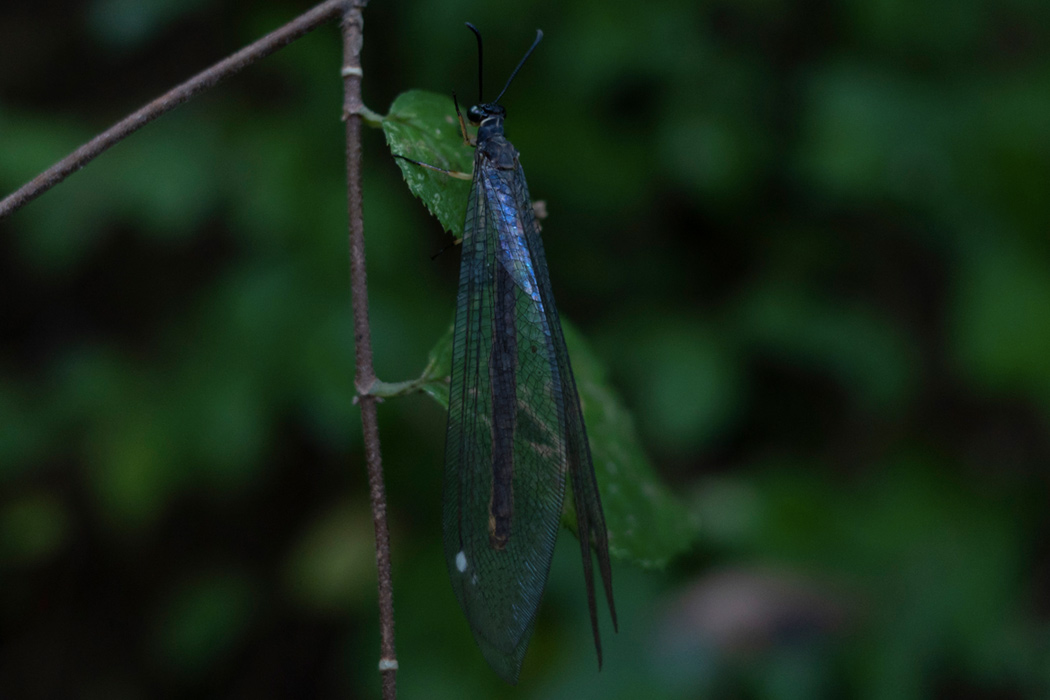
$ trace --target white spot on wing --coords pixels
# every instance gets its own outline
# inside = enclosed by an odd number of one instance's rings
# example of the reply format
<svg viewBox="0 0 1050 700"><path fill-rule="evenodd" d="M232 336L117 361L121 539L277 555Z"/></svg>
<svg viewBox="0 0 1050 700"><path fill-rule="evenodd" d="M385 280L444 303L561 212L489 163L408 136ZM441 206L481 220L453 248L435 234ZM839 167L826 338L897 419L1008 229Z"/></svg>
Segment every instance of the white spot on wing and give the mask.
<svg viewBox="0 0 1050 700"><path fill-rule="evenodd" d="M457 570L461 573L465 572L467 567L467 560L464 552L460 551L456 556L455 560L456 564Z"/></svg>

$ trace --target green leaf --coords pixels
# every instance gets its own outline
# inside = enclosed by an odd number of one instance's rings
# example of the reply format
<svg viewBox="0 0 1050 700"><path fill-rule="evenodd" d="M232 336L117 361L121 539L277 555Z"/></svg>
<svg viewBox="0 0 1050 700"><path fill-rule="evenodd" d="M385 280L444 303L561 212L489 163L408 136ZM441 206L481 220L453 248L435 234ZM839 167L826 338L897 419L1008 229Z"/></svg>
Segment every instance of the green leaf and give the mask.
<svg viewBox="0 0 1050 700"><path fill-rule="evenodd" d="M452 343L454 332L454 323L449 325L447 331L431 350L428 356L428 363L423 373L423 377L426 381L421 387L423 391L447 408L449 401L449 382L451 370L452 354Z"/></svg>
<svg viewBox="0 0 1050 700"><path fill-rule="evenodd" d="M394 101L389 113L382 121L382 127L392 153L448 170L467 173L472 171L473 150L464 143L451 97L418 90L401 93ZM457 178L399 159L397 161L410 190L420 198L445 229L458 238L461 236L470 186L469 181Z"/></svg>
<svg viewBox="0 0 1050 700"><path fill-rule="evenodd" d="M419 391L425 393L447 408L449 400L449 380L451 368L452 338L455 325L450 325L443 336L429 353L427 365L419 378L401 382L391 382L375 381L368 391L369 395L385 398L407 395Z"/></svg>
<svg viewBox="0 0 1050 700"><path fill-rule="evenodd" d="M562 318L562 322L586 424L609 536L610 553L615 557L645 568L662 568L675 556L690 547L699 532L698 519L688 511L655 473L640 444L631 415L607 382L604 369L578 332ZM420 387L447 410L448 402L447 376L449 370L452 345L451 328L431 350L428 371L444 380L432 381L427 387L444 387L444 392ZM575 532L575 517L569 508L562 522Z"/></svg>
<svg viewBox="0 0 1050 700"><path fill-rule="evenodd" d="M699 532L699 521L684 506L655 472L647 458L636 433L632 416L607 381L604 368L579 333L562 318L562 323L584 415L609 536L610 553L615 557L646 568L663 568L671 559L691 546Z"/></svg>

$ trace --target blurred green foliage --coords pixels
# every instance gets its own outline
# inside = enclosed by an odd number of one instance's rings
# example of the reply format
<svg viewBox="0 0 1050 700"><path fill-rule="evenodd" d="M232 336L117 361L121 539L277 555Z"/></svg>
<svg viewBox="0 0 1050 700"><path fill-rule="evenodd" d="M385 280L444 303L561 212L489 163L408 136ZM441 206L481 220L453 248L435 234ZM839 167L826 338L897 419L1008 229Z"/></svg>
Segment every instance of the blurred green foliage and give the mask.
<svg viewBox="0 0 1050 700"><path fill-rule="evenodd" d="M413 87L471 102L476 88L475 44L461 21L474 21L486 36L486 90L498 89L539 26L547 36L502 102L534 196L547 202L544 238L560 310L576 323L625 406L601 392L588 408L637 433L662 481L686 507L680 526L698 534L689 553L660 575L622 564L614 572L621 633L605 634L606 668L596 673L575 546L561 545L519 687L505 687L480 659L447 584L437 531L445 414L426 397L391 398L379 408L392 523L402 696L591 698L1040 697L1050 693L1048 462L1050 458L1050 129L1050 5L1044 2L691 2L375 3L366 10L365 101L378 113ZM325 27L156 122L0 225L0 697L375 697L377 649L370 520L352 378L339 38ZM304 4L88 0L78 3L10 4L0 9L0 190L10 191L123 115L304 10ZM367 131L365 192L372 330L379 377L392 382L418 377L452 316L458 253L429 260L450 238L408 192L378 130Z"/></svg>

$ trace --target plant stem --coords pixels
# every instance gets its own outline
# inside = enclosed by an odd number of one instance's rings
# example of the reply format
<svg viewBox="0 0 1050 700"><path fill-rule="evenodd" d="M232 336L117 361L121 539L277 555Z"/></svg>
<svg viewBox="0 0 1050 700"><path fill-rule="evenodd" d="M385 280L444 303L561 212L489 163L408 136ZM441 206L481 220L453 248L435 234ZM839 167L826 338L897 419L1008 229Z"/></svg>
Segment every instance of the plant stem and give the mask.
<svg viewBox="0 0 1050 700"><path fill-rule="evenodd" d="M361 97L362 74L360 56L363 39L362 9L368 0L355 0L344 12L342 20L344 97L343 114L346 124L346 138L350 268L356 363L355 387L361 412L364 445L375 531L377 560L381 658L379 663L383 700L395 700L397 663L395 647L392 580L391 576L389 532L386 517L386 504L377 421L376 397L368 393L375 382L369 323L362 204L361 172L362 168L361 136L364 107Z"/></svg>

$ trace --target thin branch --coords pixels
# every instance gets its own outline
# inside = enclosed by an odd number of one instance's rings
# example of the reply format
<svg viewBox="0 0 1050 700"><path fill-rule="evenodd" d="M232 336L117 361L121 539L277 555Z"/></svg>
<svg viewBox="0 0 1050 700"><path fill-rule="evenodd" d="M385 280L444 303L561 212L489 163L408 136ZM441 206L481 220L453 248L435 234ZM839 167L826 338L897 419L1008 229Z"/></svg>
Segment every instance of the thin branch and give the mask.
<svg viewBox="0 0 1050 700"><path fill-rule="evenodd" d="M360 57L363 38L363 20L361 12L368 0L354 0L342 18L344 95L343 116L346 123L346 138L350 267L356 363L355 388L358 394L375 531L377 559L381 657L379 663L383 700L396 700L396 676L398 665L395 647L393 597L390 558L390 546L376 409L377 397L369 393L376 380L373 363L369 323L363 223L361 176L362 166L361 133L366 111L361 98L362 71Z"/></svg>
<svg viewBox="0 0 1050 700"><path fill-rule="evenodd" d="M319 26L341 16L349 0L327 0L289 23L202 72L143 107L85 144L0 202L0 219L4 218L42 194L88 163L103 152L153 120L178 106L197 94L216 85L224 79L274 52Z"/></svg>

